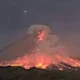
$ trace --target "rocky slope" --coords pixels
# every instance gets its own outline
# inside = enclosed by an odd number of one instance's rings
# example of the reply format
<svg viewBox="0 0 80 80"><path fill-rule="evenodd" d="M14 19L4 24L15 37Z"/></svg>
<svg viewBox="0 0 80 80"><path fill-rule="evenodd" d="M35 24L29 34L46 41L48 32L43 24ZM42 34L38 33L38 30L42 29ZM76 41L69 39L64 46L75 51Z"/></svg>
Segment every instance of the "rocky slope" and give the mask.
<svg viewBox="0 0 80 80"><path fill-rule="evenodd" d="M63 70L63 71L52 69L51 70L49 69L45 70L36 68L35 67L28 69L27 70L21 67L12 67L8 66L6 67L0 67L0 80L80 80L80 71L79 67L78 70Z"/></svg>

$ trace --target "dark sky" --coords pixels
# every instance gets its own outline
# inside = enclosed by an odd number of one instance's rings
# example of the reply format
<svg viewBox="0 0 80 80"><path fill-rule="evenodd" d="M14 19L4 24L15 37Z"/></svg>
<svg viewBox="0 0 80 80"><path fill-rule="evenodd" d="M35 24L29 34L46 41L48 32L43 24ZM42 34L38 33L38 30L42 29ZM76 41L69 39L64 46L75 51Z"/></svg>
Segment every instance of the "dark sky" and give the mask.
<svg viewBox="0 0 80 80"><path fill-rule="evenodd" d="M80 0L0 0L0 49L4 47L5 46L6 46L11 43L24 33L24 32L30 25L37 24L44 24L51 27L55 33L59 36L63 43L71 49L77 53L75 54L79 54L80 56L80 49L79 51L80 47ZM25 13L24 11L26 10L27 12Z"/></svg>

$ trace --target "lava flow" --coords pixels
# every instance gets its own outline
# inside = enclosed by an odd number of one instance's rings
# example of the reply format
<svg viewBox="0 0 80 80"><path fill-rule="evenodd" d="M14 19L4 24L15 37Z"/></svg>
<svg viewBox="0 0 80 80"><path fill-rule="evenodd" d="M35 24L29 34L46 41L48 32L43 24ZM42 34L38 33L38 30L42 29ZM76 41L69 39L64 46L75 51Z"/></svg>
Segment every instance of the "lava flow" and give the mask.
<svg viewBox="0 0 80 80"><path fill-rule="evenodd" d="M21 66L27 69L32 68L30 67L35 67L45 69L51 65L56 65L54 66L58 67L59 70L63 70L63 67L71 69L69 68L71 67L68 67L60 63L64 63L69 65L75 68L78 67L80 67L80 61L76 59L71 58L67 55L66 54L67 52L65 50L63 45L59 44L59 42L57 36L52 34L53 33L51 33L49 28L43 25L35 25L31 27L30 26L28 33L29 34L33 35L35 34L35 30L36 28L37 35L37 39L35 39L36 41L36 46L32 52L28 55L29 54L26 54L22 57L17 58L16 60L8 61L1 61L0 66Z"/></svg>

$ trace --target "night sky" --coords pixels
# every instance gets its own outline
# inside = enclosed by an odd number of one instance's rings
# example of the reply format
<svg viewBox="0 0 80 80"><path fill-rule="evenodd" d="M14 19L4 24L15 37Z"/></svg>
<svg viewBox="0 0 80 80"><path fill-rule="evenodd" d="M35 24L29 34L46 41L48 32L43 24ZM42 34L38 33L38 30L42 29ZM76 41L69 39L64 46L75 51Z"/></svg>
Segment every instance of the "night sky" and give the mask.
<svg viewBox="0 0 80 80"><path fill-rule="evenodd" d="M4 47L18 39L21 35L23 35L26 30L30 25L37 24L43 24L49 26L56 35L59 36L59 37L63 44L64 44L74 53L80 56L80 49L79 51L80 47L80 0L0 0L0 49L4 48Z"/></svg>

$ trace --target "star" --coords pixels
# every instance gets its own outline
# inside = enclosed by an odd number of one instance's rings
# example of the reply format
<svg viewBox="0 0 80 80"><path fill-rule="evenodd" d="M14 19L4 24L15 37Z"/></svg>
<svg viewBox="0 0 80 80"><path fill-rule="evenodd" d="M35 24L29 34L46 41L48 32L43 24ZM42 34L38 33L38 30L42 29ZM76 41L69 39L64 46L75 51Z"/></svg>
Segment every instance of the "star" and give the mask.
<svg viewBox="0 0 80 80"><path fill-rule="evenodd" d="M24 13L27 13L27 10L24 10Z"/></svg>

